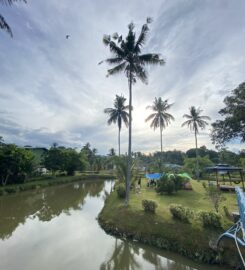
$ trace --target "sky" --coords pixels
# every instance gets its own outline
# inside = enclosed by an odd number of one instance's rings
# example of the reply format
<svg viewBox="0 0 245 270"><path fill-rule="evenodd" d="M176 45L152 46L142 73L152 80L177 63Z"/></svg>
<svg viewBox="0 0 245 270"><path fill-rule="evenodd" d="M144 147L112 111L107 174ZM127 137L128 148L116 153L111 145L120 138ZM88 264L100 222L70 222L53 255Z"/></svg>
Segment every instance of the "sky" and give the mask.
<svg viewBox="0 0 245 270"><path fill-rule="evenodd" d="M166 62L164 66L148 68L149 80L148 85L138 82L133 86L133 131L132 150L148 153L160 150L160 138L159 129L154 131L145 120L150 113L146 108L157 96L170 101L173 105L169 112L176 118L163 132L163 150L186 150L195 146L194 135L187 127L181 127L184 114L188 113L190 106L200 107L205 115L211 116L212 122L222 117L217 112L224 107L223 99L244 80L245 68L245 0L156 0L152 1L144 0L121 1L109 0L79 0L75 1L63 0L30 1L26 4L19 2L11 7L1 6L0 11L12 28L13 38L3 31L0 32L0 134L6 142L13 142L22 146L26 145L48 147L54 142L61 145L81 148L87 141L97 149L99 154L106 154L112 147L117 149L117 125L107 126L107 116L103 113L104 109L112 106L116 94L122 94L128 99L128 86L127 79L123 74L106 78L108 66L106 64L98 65L100 61L111 56L109 50L102 42L103 35L117 32L125 37L130 22L134 21L137 34L148 17L152 17L153 21L143 53L160 53ZM211 129L210 125L198 135L198 146L205 145L209 148L214 149L209 136ZM121 153L127 152L128 130L123 126L121 137ZM238 141L234 141L226 145L229 150L237 152L245 146ZM66 34L71 36L66 40Z"/></svg>

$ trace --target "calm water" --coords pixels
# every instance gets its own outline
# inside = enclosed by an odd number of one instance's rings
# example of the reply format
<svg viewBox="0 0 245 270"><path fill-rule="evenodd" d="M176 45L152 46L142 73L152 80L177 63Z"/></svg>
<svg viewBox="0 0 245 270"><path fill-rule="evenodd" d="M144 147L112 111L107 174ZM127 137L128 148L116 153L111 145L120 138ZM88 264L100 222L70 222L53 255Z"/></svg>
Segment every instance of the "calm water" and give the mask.
<svg viewBox="0 0 245 270"><path fill-rule="evenodd" d="M96 218L104 204L104 200L111 190L112 185L112 181L90 181L90 182L71 184L61 186L51 187L43 190L21 193L17 195L0 197L0 270L47 270L116 269L163 269L173 270L210 269L222 269L215 267L201 266L173 253L163 252L159 250L127 241L122 241L106 234L99 226Z"/></svg>

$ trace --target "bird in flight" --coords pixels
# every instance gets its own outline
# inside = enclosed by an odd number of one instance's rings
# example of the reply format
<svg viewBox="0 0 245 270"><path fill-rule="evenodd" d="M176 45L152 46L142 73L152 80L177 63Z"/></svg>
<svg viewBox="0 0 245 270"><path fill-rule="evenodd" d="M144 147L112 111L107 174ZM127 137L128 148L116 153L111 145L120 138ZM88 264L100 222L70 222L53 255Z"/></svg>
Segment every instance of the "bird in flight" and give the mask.
<svg viewBox="0 0 245 270"><path fill-rule="evenodd" d="M66 35L66 39L68 39L70 36L71 35Z"/></svg>

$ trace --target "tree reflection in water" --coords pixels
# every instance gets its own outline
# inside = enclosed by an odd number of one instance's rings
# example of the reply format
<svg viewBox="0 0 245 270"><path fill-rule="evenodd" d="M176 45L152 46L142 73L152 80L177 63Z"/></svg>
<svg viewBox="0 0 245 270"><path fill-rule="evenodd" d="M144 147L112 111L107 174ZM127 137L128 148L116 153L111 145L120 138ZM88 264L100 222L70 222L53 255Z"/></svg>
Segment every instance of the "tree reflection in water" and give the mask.
<svg viewBox="0 0 245 270"><path fill-rule="evenodd" d="M100 269L101 270L106 270L119 269L123 270L136 269L140 269L140 263L136 261L135 254L139 255L139 248L131 243L127 241L123 241L121 240L115 239L115 244L113 252L111 256L108 261L101 264Z"/></svg>
<svg viewBox="0 0 245 270"><path fill-rule="evenodd" d="M81 210L86 201L86 197L99 197L101 192L104 189L105 183L104 181L95 181L91 182L85 182L77 184L72 184L52 187L46 189L29 192L25 192L10 196L0 196L0 238L3 240L9 238L18 226L25 223L26 219L31 218L37 218L41 221L49 221L63 213L69 215L71 210Z"/></svg>
<svg viewBox="0 0 245 270"><path fill-rule="evenodd" d="M112 254L109 259L105 262L100 265L100 270L129 270L142 269L142 265L141 265L140 261L146 261L152 265L151 269L162 270L193 270L195 269L185 265L171 260L165 257L160 256L157 252L148 247L141 248L137 243L130 242L125 240L121 240L115 239L115 245Z"/></svg>

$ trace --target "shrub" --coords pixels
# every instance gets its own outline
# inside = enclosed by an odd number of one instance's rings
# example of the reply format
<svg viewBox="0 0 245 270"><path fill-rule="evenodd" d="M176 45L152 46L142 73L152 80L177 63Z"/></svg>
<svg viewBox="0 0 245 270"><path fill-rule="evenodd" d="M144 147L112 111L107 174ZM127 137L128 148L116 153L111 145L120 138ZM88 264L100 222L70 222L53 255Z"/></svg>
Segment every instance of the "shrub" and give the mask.
<svg viewBox="0 0 245 270"><path fill-rule="evenodd" d="M157 203L155 201L151 200L142 200L142 206L145 212L148 212L155 213L155 211L157 207Z"/></svg>
<svg viewBox="0 0 245 270"><path fill-rule="evenodd" d="M123 185L119 185L116 190L117 190L117 194L119 198L124 199L126 196L126 190L124 186Z"/></svg>
<svg viewBox="0 0 245 270"><path fill-rule="evenodd" d="M175 190L175 184L174 180L165 175L163 176L162 176L160 180L157 183L157 185L156 192L162 194L164 192L169 193L167 194L172 194Z"/></svg>
<svg viewBox="0 0 245 270"><path fill-rule="evenodd" d="M215 186L208 186L210 187L206 188L206 195L209 200L210 200L214 207L217 213L218 213L220 204L225 200L227 199L223 196L223 195L219 188L218 188Z"/></svg>
<svg viewBox="0 0 245 270"><path fill-rule="evenodd" d="M170 211L173 217L174 218L179 220L185 222L189 223L191 218L194 216L194 212L190 209L191 208L185 207L179 204L171 204L170 207Z"/></svg>
<svg viewBox="0 0 245 270"><path fill-rule="evenodd" d="M219 228L221 227L221 215L215 212L201 211L200 211L198 215L204 227L208 227Z"/></svg>

